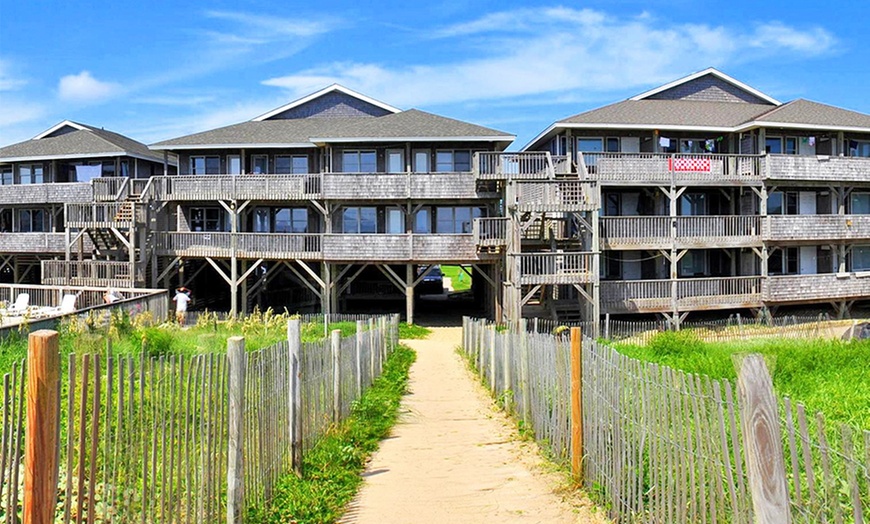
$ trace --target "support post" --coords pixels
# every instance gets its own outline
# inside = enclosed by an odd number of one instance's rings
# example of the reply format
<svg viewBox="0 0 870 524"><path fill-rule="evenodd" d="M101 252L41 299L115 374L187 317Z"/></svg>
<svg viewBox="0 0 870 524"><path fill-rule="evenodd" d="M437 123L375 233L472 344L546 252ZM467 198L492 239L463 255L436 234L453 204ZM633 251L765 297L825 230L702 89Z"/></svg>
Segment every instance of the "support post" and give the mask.
<svg viewBox="0 0 870 524"><path fill-rule="evenodd" d="M370 375L373 382L376 377L377 364L376 360L378 356L376 351L372 350L370 353ZM368 324L368 330L367 334L369 338L371 348L374 348L374 324L373 319L369 319Z"/></svg>
<svg viewBox="0 0 870 524"><path fill-rule="evenodd" d="M30 334L28 339L26 417L27 423L25 435L23 524L48 524L53 522L56 503L59 436L60 361L57 331L40 330Z"/></svg>
<svg viewBox="0 0 870 524"><path fill-rule="evenodd" d="M527 319L521 318L519 321L520 353L520 364L522 399L523 399L522 410L523 421L526 428L530 427L531 421L530 385L529 382L529 345Z"/></svg>
<svg viewBox="0 0 870 524"><path fill-rule="evenodd" d="M362 357L363 335L363 320L356 320L356 329L355 360L356 381L357 389L357 398L361 398L363 389L362 380ZM375 348L371 348L372 351Z"/></svg>
<svg viewBox="0 0 870 524"><path fill-rule="evenodd" d="M414 320L414 281L413 264L406 264L406 283L405 287L406 303L406 320L408 325L412 325Z"/></svg>
<svg viewBox="0 0 870 524"><path fill-rule="evenodd" d="M741 420L744 439L748 478L755 516L755 524L790 524L791 519L789 492L787 487L779 418L776 399L774 395L771 378L762 356L757 354L752 354L743 359L738 373L738 391Z"/></svg>
<svg viewBox="0 0 870 524"><path fill-rule="evenodd" d="M244 415L245 411L244 398L246 375L246 364L245 341L244 337L230 337L227 341L227 352L229 368L229 403L228 444L227 495L227 524L236 524L243 522L244 496Z"/></svg>
<svg viewBox="0 0 870 524"><path fill-rule="evenodd" d="M302 411L301 378L301 345L300 320L298 318L288 320L287 335L290 363L290 396L289 400L290 408L291 460L294 472L301 477L302 473Z"/></svg>
<svg viewBox="0 0 870 524"><path fill-rule="evenodd" d="M490 328L489 343L489 368L490 390L497 395L496 388L497 383L496 378L496 358L495 354L496 338L496 325L494 324Z"/></svg>
<svg viewBox="0 0 870 524"><path fill-rule="evenodd" d="M337 329L331 332L331 344L333 375L333 416L332 418L334 423L339 423L341 418L341 380L340 357L341 331Z"/></svg>
<svg viewBox="0 0 870 524"><path fill-rule="evenodd" d="M583 452L582 400L582 352L581 327L572 327L570 332L571 338L571 458L572 474L576 482L582 482L583 478L582 462Z"/></svg>

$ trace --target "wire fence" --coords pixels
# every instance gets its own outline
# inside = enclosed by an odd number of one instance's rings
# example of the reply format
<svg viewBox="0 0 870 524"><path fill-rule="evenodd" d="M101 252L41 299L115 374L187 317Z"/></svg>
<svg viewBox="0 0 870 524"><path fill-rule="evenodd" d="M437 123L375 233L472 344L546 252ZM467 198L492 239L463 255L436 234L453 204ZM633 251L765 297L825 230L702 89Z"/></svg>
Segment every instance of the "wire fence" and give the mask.
<svg viewBox="0 0 870 524"><path fill-rule="evenodd" d="M142 356L71 355L62 366L58 355L48 368L54 375L48 379L26 370L40 352L33 349L33 337L55 336L45 330L32 334L27 366L22 360L3 376L0 453L0 523L21 523L25 510L26 436L39 437L28 425L33 401L54 400L48 418L57 420L57 431L46 431L51 443L35 453L37 479L48 484L51 503L44 504L52 522L110 522L199 523L226 522L228 512L243 518L247 508L267 502L280 476L301 467L301 458L332 425L341 422L350 412L350 407L380 374L381 364L398 343L398 318L371 316L357 322L357 333L342 338L337 330L330 339L302 344L297 320L290 339L256 351L244 352L236 362L227 354L152 357ZM37 393L31 386L36 380L48 385ZM238 486L228 480L234 475L241 480Z"/></svg>
<svg viewBox="0 0 870 524"><path fill-rule="evenodd" d="M463 324L463 350L499 404L516 418L557 463L572 464L574 439L580 437L583 485L607 508L616 522L789 522L864 522L870 510L870 431L844 425L826 426L822 413L809 417L802 405L774 397L769 375L763 383L769 394L773 412L768 418L770 425L760 424L753 411L758 393L742 370L737 384L632 359L597 341L584 338L577 362L572 360L570 333L538 333L523 320L515 330L484 321L465 318ZM767 513L771 505L755 487L766 482L780 488L760 491L781 494L779 516L769 520L755 517ZM571 374L576 364L581 378L578 388L572 391ZM760 447L755 433L763 427L771 437ZM576 402L581 416L572 418L572 402ZM756 475L758 463L770 468Z"/></svg>

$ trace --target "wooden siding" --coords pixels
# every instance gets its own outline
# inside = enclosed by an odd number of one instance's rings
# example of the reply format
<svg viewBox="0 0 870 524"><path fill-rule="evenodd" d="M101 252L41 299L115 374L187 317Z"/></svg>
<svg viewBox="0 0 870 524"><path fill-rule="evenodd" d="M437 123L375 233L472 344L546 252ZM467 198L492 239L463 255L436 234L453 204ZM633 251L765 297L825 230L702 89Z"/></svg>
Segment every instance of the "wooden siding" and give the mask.
<svg viewBox="0 0 870 524"><path fill-rule="evenodd" d="M596 211L600 205L596 183L587 181L567 180L555 180L553 181L525 181L517 183L518 210L524 212L545 212Z"/></svg>
<svg viewBox="0 0 870 524"><path fill-rule="evenodd" d="M0 254L13 253L44 253L61 254L65 253L65 233L4 233L0 235Z"/></svg>
<svg viewBox="0 0 870 524"><path fill-rule="evenodd" d="M761 158L760 164L762 171L767 178L774 180L794 180L810 182L867 182L870 177L870 158L828 156L824 155L814 156L780 155L768 155Z"/></svg>
<svg viewBox="0 0 870 524"><path fill-rule="evenodd" d="M870 239L870 215L771 215L764 221L764 240L774 242L839 240L857 240Z"/></svg>
<svg viewBox="0 0 870 524"><path fill-rule="evenodd" d="M323 258L327 261L363 262L368 261L425 262L472 262L479 259L473 235L469 234L443 235L401 234L397 235L381 234L325 234L323 238Z"/></svg>
<svg viewBox="0 0 870 524"><path fill-rule="evenodd" d="M615 185L633 185L646 184L669 185L760 185L762 180L758 156L713 154L669 154L647 153L582 153L579 168L583 177L598 181L602 184Z"/></svg>
<svg viewBox="0 0 870 524"><path fill-rule="evenodd" d="M372 200L395 199L459 199L492 198L498 196L492 193L478 192L475 176L471 173L331 173L323 175L323 198L331 200Z"/></svg>
<svg viewBox="0 0 870 524"><path fill-rule="evenodd" d="M772 276L765 280L763 288L764 300L768 302L807 302L854 299L865 299L870 296L870 272L857 273L779 276Z"/></svg>
<svg viewBox="0 0 870 524"><path fill-rule="evenodd" d="M237 233L236 238L236 257L243 259L319 259L321 255L321 237L317 234L251 233ZM162 232L155 235L157 254L173 256L231 258L233 251L233 234L226 232Z"/></svg>
<svg viewBox="0 0 870 524"><path fill-rule="evenodd" d="M756 307L761 306L762 292L762 277L751 276L749 277L725 277L669 280L603 281L600 285L600 291L602 311L606 313L644 313L672 311L675 303L679 311L710 310Z"/></svg>
<svg viewBox="0 0 870 524"><path fill-rule="evenodd" d="M46 183L40 184L3 185L0 191L0 204L34 204L67 203L73 202L80 203L85 203L93 201L93 190L90 183Z"/></svg>
<svg viewBox="0 0 870 524"><path fill-rule="evenodd" d="M644 216L600 217L601 239L604 245L613 249L663 249L670 248L672 244L678 248L709 248L748 247L761 245L761 217L753 215L748 216L731 215L727 216ZM676 235L674 241L671 240L672 234Z"/></svg>
<svg viewBox="0 0 870 524"><path fill-rule="evenodd" d="M156 177L153 190L154 198L159 200L178 201L240 200L300 200L320 196L321 176L316 174L294 175L246 175L196 175Z"/></svg>

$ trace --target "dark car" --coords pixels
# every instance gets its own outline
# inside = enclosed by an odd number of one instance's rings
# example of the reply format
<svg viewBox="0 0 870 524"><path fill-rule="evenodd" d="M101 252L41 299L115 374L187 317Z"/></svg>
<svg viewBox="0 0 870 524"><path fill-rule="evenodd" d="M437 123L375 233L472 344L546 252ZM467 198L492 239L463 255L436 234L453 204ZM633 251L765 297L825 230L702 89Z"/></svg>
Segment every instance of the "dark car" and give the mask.
<svg viewBox="0 0 870 524"><path fill-rule="evenodd" d="M443 275L440 266L435 265L431 270L415 288L416 295L443 294L444 289L443 284ZM418 269L418 275L423 274L428 268L428 266L420 266Z"/></svg>

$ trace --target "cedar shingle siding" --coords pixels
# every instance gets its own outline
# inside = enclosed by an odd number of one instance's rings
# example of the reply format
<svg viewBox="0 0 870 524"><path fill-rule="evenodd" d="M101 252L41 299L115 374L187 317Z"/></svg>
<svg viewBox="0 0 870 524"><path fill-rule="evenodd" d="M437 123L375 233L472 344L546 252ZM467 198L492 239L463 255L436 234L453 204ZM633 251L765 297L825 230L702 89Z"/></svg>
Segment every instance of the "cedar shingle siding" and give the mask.
<svg viewBox="0 0 870 524"><path fill-rule="evenodd" d="M764 104L769 103L723 80L712 75L706 75L691 81L677 86L649 97L648 99L671 100L706 101L713 102L726 102Z"/></svg>
<svg viewBox="0 0 870 524"><path fill-rule="evenodd" d="M314 118L345 117L371 116L376 117L391 114L387 110L341 92L331 92L306 103L283 112L269 118L268 120Z"/></svg>

